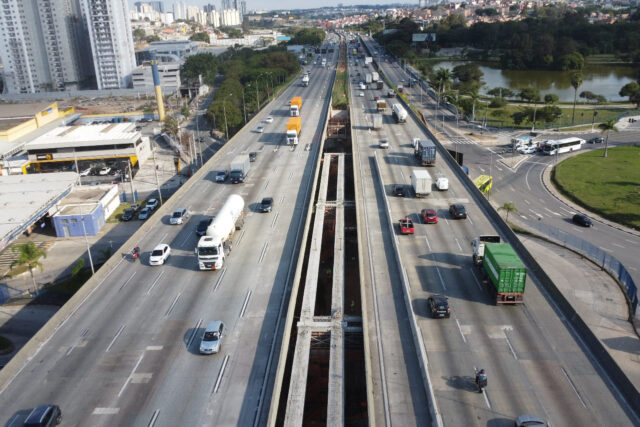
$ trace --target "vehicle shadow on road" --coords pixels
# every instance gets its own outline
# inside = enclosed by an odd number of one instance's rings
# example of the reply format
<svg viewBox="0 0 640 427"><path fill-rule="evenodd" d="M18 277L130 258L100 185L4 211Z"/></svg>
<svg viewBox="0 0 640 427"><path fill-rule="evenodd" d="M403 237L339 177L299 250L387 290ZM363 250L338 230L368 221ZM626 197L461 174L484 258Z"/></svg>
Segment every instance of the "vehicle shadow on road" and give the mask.
<svg viewBox="0 0 640 427"><path fill-rule="evenodd" d="M449 377L443 376L442 379L446 382L447 386L457 389L472 392L477 392L478 390L476 386L474 381L474 377L470 376L451 376Z"/></svg>
<svg viewBox="0 0 640 427"><path fill-rule="evenodd" d="M183 342L185 346L187 351L191 354L200 356L199 347L200 341L204 335L205 327L199 327L197 328L190 328L186 330L183 336Z"/></svg>

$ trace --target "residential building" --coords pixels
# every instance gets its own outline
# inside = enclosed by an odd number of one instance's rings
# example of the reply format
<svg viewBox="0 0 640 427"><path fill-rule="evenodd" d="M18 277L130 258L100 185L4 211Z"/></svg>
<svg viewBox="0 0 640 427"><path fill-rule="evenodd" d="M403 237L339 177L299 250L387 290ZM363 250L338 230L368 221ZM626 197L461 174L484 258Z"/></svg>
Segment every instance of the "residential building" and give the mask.
<svg viewBox="0 0 640 427"><path fill-rule="evenodd" d="M131 74L136 65L131 27L127 12L128 8L126 0L81 0L81 6L88 30L96 78L97 90L103 90L125 88L131 87Z"/></svg>
<svg viewBox="0 0 640 427"><path fill-rule="evenodd" d="M175 91L179 88L181 83L180 78L180 63L176 62L171 63L158 64L158 69L160 80L160 86L166 91ZM154 86L152 68L149 63L145 63L134 70L132 78L134 89L153 88Z"/></svg>
<svg viewBox="0 0 640 427"><path fill-rule="evenodd" d="M4 94L33 93L48 91L60 91L78 89L83 81L87 80L94 71L86 59L91 57L84 34L84 23L77 19L81 14L76 0L41 0L37 2L14 0L5 0L0 15L0 59L3 65Z"/></svg>

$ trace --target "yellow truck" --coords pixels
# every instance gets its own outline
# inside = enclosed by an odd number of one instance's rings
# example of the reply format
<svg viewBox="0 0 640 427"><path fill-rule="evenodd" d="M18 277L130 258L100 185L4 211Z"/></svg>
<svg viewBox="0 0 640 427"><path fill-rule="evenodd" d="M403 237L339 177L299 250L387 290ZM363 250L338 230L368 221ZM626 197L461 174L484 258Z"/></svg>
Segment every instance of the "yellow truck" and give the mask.
<svg viewBox="0 0 640 427"><path fill-rule="evenodd" d="M296 96L291 99L290 106L290 116L293 117L299 117L302 104L302 99L300 96Z"/></svg>
<svg viewBox="0 0 640 427"><path fill-rule="evenodd" d="M296 146L298 143L298 139L301 129L301 117L291 117L288 121L286 127L286 136L287 144Z"/></svg>

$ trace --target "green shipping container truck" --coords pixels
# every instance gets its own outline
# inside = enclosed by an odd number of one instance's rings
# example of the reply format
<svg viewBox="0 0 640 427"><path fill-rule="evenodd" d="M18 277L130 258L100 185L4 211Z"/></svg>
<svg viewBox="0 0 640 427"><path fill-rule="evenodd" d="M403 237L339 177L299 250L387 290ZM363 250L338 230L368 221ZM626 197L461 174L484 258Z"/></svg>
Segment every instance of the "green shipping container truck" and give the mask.
<svg viewBox="0 0 640 427"><path fill-rule="evenodd" d="M484 253L482 264L485 274L485 278L495 292L497 304L510 303L522 303L525 286L527 270L523 263L510 245L505 243L486 243Z"/></svg>

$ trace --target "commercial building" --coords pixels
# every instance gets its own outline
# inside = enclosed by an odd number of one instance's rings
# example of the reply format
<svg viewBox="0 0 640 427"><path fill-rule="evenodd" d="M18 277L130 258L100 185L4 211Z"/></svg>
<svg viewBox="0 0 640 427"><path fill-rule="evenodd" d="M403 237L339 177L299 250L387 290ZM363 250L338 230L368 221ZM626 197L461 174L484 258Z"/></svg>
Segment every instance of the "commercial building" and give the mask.
<svg viewBox="0 0 640 427"><path fill-rule="evenodd" d="M107 123L100 124L58 127L29 142L24 146L27 153L27 160L23 166L23 173L54 172L68 170L82 171L90 168L94 169L108 167L115 171L123 172L128 175L130 169L136 168L150 158L151 154L150 142L148 137L143 137L140 132L135 130L135 123Z"/></svg>
<svg viewBox="0 0 640 427"><path fill-rule="evenodd" d="M170 63L168 64L159 64L158 69L160 80L160 84L163 90L174 91L178 90L181 84L180 79L180 63ZM152 68L148 62L135 69L132 75L133 85L133 89L153 88L154 86Z"/></svg>
<svg viewBox="0 0 640 427"><path fill-rule="evenodd" d="M117 185L104 185L102 186L76 187L51 209L51 221L57 237L73 237L92 236L97 234L120 204Z"/></svg>
<svg viewBox="0 0 640 427"><path fill-rule="evenodd" d="M199 43L187 40L176 40L172 41L151 42L149 46L144 49L135 52L137 63L142 64L146 61L150 61L152 52L156 52L156 57L159 63L177 63L182 64L188 56L199 53Z"/></svg>

